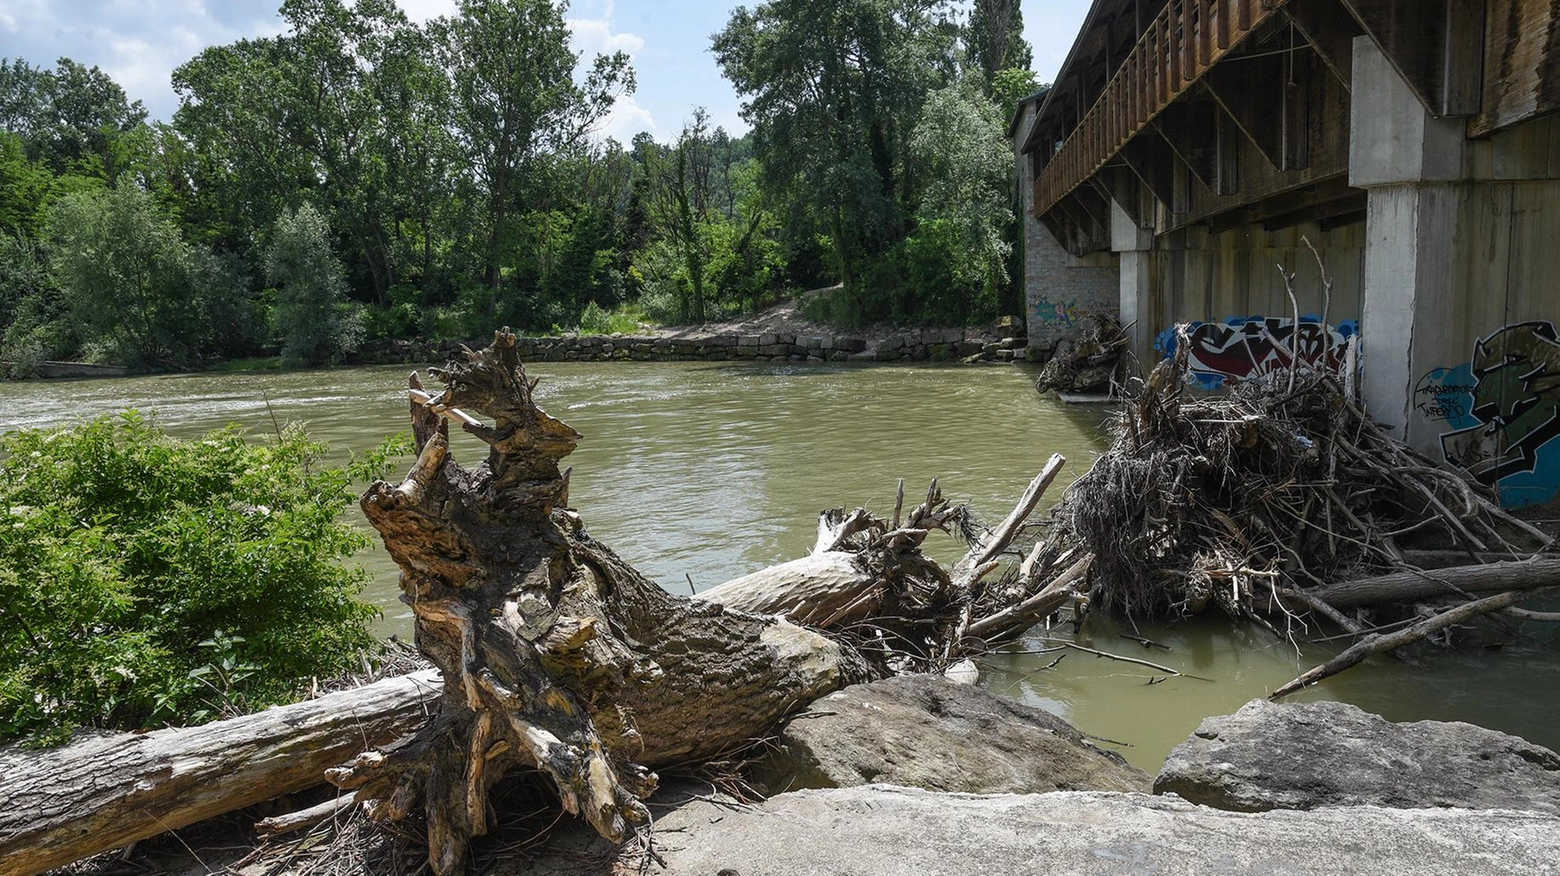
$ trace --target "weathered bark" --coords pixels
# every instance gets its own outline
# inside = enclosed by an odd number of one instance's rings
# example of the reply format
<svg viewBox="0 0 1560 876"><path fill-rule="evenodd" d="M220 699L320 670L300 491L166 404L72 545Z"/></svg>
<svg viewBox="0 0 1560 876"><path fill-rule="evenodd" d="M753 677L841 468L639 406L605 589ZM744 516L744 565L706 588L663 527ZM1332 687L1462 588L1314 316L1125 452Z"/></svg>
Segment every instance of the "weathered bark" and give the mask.
<svg viewBox="0 0 1560 876"><path fill-rule="evenodd" d="M1560 585L1560 557L1546 555L1523 560L1454 567L1422 571L1401 571L1379 576L1337 583L1308 590L1310 595L1338 609L1394 603L1407 603L1468 593L1535 589Z"/></svg>
<svg viewBox="0 0 1560 876"><path fill-rule="evenodd" d="M866 665L849 647L787 622L667 594L593 539L567 504L568 475L558 464L574 447L579 434L537 407L515 351L514 337L498 332L492 346L436 375L447 384L443 392L428 397L413 376L412 420L418 460L403 484L375 483L363 497L362 508L402 571L403 598L415 611L417 647L444 672L445 689L434 716L415 738L376 762L365 758L334 774L375 816L398 818L420 805L427 813L431 865L439 875L462 871L468 841L488 828L487 788L512 769L538 769L554 785L564 809L582 814L603 836L616 840L647 814L640 801L654 789L656 767L708 759L744 746L796 706L867 675ZM491 446L487 460L468 472L448 454L447 417ZM487 426L466 411L492 417Z"/></svg>
<svg viewBox="0 0 1560 876"><path fill-rule="evenodd" d="M43 751L11 748L0 755L0 876L26 876L269 799L320 784L324 771L370 746L383 744L418 728L438 693L436 673L426 672L386 680L304 702L198 727L160 730L142 734L117 733Z"/></svg>

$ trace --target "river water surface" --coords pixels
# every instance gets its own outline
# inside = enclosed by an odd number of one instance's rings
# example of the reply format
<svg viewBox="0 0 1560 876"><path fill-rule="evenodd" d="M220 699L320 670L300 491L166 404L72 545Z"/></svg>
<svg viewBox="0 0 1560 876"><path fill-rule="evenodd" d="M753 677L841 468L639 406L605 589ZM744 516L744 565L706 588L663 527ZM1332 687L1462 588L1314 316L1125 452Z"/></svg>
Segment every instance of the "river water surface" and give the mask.
<svg viewBox="0 0 1560 876"><path fill-rule="evenodd" d="M1064 453L1070 463L1048 498L1054 500L1104 446L1105 408L1063 405L1034 392L1026 368L628 362L534 364L541 404L584 434L572 462L571 499L593 534L670 591L685 594L802 554L812 545L817 511L834 505L891 511L896 480L904 477L908 502L935 476L949 499L969 502L986 520L1000 519L1051 452ZM1173 627L1143 626L1137 632L1170 648L1149 650L1116 634L1115 624L1097 618L1078 635L1082 644L1163 664L1188 675L1168 678L1149 668L1073 652L1047 652L1042 632L983 662L982 682L1001 693L1056 712L1149 772L1208 715L1229 713L1338 651L1337 642L1296 648L1268 633L1209 617ZM406 428L405 366L307 372L188 375L0 385L0 429L55 425L130 407L150 412L172 434L191 436L235 421L257 435L299 418L342 459ZM1552 748L1560 747L1560 712L1553 695L1560 677L1560 631L1530 623L1519 640L1497 651L1431 653L1418 669L1383 659L1370 661L1295 698L1343 699L1396 720L1465 720L1522 735ZM380 632L409 635L410 614L398 601L395 567L378 547L359 558L374 576L367 596L385 610ZM464 434L456 442L456 457L470 464L486 449ZM963 552L951 538L941 538L930 551L947 562Z"/></svg>

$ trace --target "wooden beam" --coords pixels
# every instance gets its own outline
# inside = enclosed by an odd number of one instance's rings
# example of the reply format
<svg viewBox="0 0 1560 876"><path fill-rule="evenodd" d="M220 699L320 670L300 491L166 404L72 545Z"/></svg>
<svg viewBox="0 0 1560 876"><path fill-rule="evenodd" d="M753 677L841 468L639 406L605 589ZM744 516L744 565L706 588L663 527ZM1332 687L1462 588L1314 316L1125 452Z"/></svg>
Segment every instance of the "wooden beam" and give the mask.
<svg viewBox="0 0 1560 876"><path fill-rule="evenodd" d="M1343 213L1319 220L1319 227L1322 232L1329 232L1338 228L1365 222L1367 218L1367 210L1359 210L1359 211Z"/></svg>
<svg viewBox="0 0 1560 876"><path fill-rule="evenodd" d="M1482 57L1486 12L1484 0L1340 0L1429 112L1437 117L1475 115L1479 110L1483 80Z"/></svg>
<svg viewBox="0 0 1560 876"><path fill-rule="evenodd" d="M1285 169L1284 142L1284 97L1287 69L1283 54L1260 53L1256 55L1229 58L1206 73L1203 80L1209 92L1240 130L1275 168Z"/></svg>
<svg viewBox="0 0 1560 876"><path fill-rule="evenodd" d="M1194 92L1165 108L1155 122L1158 131L1177 156L1200 181L1211 189L1216 186L1218 165L1218 145L1216 139L1210 135L1215 131L1220 110L1213 101Z"/></svg>
<svg viewBox="0 0 1560 876"><path fill-rule="evenodd" d="M1341 198L1320 203L1285 213L1271 215L1261 219L1265 231L1276 231L1308 222L1323 222L1337 216L1356 214L1363 214L1367 205L1367 194L1363 191Z"/></svg>
<svg viewBox="0 0 1560 876"><path fill-rule="evenodd" d="M1310 150L1310 97L1315 54L1308 48L1289 52L1284 57L1288 68L1283 87L1282 170L1289 171L1302 169L1309 166Z"/></svg>
<svg viewBox="0 0 1560 876"><path fill-rule="evenodd" d="M1091 184L1087 184L1076 189L1072 195L1079 207L1086 213L1093 224L1103 235L1108 237L1110 228L1110 210L1108 197Z"/></svg>
<svg viewBox="0 0 1560 876"><path fill-rule="evenodd" d="M1282 227L1304 221L1315 221L1327 217L1364 208L1364 192L1349 185L1345 174L1276 194L1252 204L1210 217L1206 222L1210 233L1221 233L1246 224L1283 222Z"/></svg>
<svg viewBox="0 0 1560 876"><path fill-rule="evenodd" d="M1300 3L1290 3L1284 10L1297 32L1310 44L1327 68L1347 90L1352 89L1352 41L1365 32L1339 0L1308 0Z"/></svg>
<svg viewBox="0 0 1560 876"><path fill-rule="evenodd" d="M1450 0L1447 5L1446 42L1443 49L1441 85L1441 115L1458 117L1477 115L1482 105L1483 63L1486 18L1486 0ZM1560 47L1551 44L1551 54L1560 54Z"/></svg>
<svg viewBox="0 0 1560 876"><path fill-rule="evenodd" d="M1141 191L1141 184L1135 174L1124 165L1108 165L1102 169L1098 178L1103 179L1111 201L1124 211L1134 224L1141 226L1145 225L1142 208Z"/></svg>
<svg viewBox="0 0 1560 876"><path fill-rule="evenodd" d="M1233 196L1238 194L1240 183L1238 155L1241 135L1237 123L1220 107L1215 116L1216 156L1215 181L1211 187L1217 196Z"/></svg>
<svg viewBox="0 0 1560 876"><path fill-rule="evenodd" d="M1155 199L1168 210L1172 209L1175 201L1173 179L1175 158L1173 152L1158 133L1150 130L1144 132L1127 143L1119 152L1119 156L1138 178Z"/></svg>

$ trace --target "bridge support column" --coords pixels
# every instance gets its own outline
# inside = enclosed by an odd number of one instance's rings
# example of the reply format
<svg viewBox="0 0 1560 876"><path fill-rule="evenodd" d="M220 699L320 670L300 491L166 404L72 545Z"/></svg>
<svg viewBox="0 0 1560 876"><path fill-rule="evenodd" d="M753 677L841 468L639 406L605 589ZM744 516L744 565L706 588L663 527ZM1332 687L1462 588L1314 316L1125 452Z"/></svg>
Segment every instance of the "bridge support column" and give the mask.
<svg viewBox="0 0 1560 876"><path fill-rule="evenodd" d="M1131 326L1128 330L1132 339L1132 352L1145 371L1156 361L1151 345L1161 318L1162 305L1153 294L1153 229L1141 227L1123 208L1111 201L1111 248L1119 257L1119 316L1123 326Z"/></svg>
<svg viewBox="0 0 1560 876"><path fill-rule="evenodd" d="M1367 227L1361 326L1362 345L1362 391L1370 415L1425 452L1435 450L1436 436L1411 428L1416 377L1445 358L1445 350L1429 349L1441 332L1434 326L1448 317L1453 289L1455 238L1458 222L1458 181L1463 179L1464 121L1433 118L1368 36L1354 40L1353 51L1350 153L1350 184L1368 190Z"/></svg>

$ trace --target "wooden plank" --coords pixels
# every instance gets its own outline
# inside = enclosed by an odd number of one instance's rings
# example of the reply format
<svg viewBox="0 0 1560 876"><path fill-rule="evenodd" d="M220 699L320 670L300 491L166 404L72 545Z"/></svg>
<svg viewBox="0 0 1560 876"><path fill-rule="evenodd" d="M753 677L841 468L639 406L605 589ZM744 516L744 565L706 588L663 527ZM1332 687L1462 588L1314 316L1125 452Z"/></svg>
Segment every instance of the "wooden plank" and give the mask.
<svg viewBox="0 0 1560 876"><path fill-rule="evenodd" d="M1323 62L1346 90L1352 88L1352 43L1354 38L1365 32L1339 0L1309 0L1302 3L1292 3L1285 7L1285 13L1303 38L1311 45Z"/></svg>
<svg viewBox="0 0 1560 876"><path fill-rule="evenodd" d="M1283 135L1284 127L1284 105L1285 61L1283 55L1260 54L1229 59L1207 71L1202 79L1212 96L1233 120L1238 128L1275 168L1283 169L1285 165Z"/></svg>
<svg viewBox="0 0 1560 876"><path fill-rule="evenodd" d="M1216 130L1219 108L1211 99L1197 95L1188 95L1164 109L1154 123L1159 132L1179 158L1204 185L1213 188L1217 182L1218 160L1218 144L1215 136L1209 136Z"/></svg>

